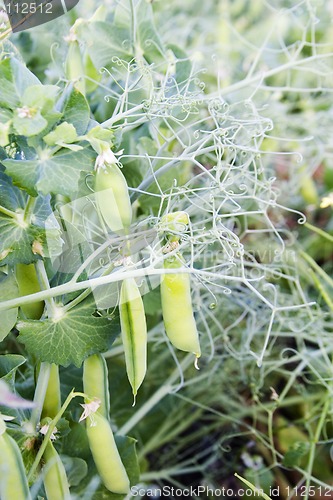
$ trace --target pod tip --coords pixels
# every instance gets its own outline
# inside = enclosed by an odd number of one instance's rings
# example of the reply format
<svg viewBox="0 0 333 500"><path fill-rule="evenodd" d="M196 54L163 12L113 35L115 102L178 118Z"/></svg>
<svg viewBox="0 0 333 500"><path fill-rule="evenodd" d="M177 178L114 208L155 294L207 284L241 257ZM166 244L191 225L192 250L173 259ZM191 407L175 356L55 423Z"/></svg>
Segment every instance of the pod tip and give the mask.
<svg viewBox="0 0 333 500"><path fill-rule="evenodd" d="M197 355L196 355L194 363L194 367L198 370L200 370L199 366L198 365L199 356Z"/></svg>

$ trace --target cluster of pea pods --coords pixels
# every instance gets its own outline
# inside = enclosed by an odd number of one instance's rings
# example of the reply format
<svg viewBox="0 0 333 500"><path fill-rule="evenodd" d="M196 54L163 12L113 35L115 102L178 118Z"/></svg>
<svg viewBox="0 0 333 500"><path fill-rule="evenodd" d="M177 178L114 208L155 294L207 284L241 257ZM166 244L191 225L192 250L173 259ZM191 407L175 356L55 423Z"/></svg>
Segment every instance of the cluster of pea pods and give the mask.
<svg viewBox="0 0 333 500"><path fill-rule="evenodd" d="M102 354L95 354L85 359L83 367L83 387L86 398L83 406L87 409L85 417L87 435L92 456L101 479L106 488L113 493L126 494L130 488L130 482L116 445L110 422L109 395L107 366ZM164 250L166 254L173 252L170 256L166 255L164 261L165 274L161 277L160 288L163 319L166 333L171 343L178 349L192 353L198 358L201 354L198 334L191 302L190 275L180 271L184 264L181 254L173 251L178 245L177 230L189 223L188 215L184 212L174 212L163 217L162 224L167 242ZM134 398L145 377L147 366L147 327L144 306L139 287L134 278L125 278L120 285L119 307L121 334L124 350L127 375L131 386ZM126 180L117 162L102 161L96 161L95 186L96 206L101 220L111 231L125 235L129 233L132 220L132 209ZM0 436L0 468L7 471L0 483L0 496L2 500L13 500L12 492L15 491L15 500L29 500L30 496L28 484L20 451L14 439L4 430ZM44 469L43 474L44 487L48 500L70 499L69 487L64 466L50 439L43 454ZM59 372L57 365L52 365L41 418L53 419L61 408ZM34 265L17 264L16 269L16 276L21 295L34 292L40 289ZM45 304L39 302L22 306L23 312L28 319L40 319ZM109 159L114 157L110 149ZM109 155L103 155L104 161Z"/></svg>

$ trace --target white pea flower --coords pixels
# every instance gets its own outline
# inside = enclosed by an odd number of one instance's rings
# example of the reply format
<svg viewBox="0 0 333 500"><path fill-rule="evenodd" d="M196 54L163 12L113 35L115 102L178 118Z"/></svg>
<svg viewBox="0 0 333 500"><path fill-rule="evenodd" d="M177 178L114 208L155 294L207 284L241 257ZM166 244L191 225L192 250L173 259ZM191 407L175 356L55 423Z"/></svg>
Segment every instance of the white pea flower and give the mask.
<svg viewBox="0 0 333 500"><path fill-rule="evenodd" d="M123 154L123 150L121 150L115 153L109 148L104 150L103 151L103 152L97 156L95 164L95 170L96 170L101 167L104 168L106 164L112 165L113 164L117 164L119 160L115 157Z"/></svg>
<svg viewBox="0 0 333 500"><path fill-rule="evenodd" d="M96 425L96 424L93 417L96 412L101 405L101 403L100 399L96 398L93 399L87 403L80 404L83 408L84 410L79 420L79 422L83 421L89 417L90 421L90 426L92 427Z"/></svg>
<svg viewBox="0 0 333 500"><path fill-rule="evenodd" d="M320 204L320 208L326 208L330 206L332 206L333 208L333 192L332 192L327 196L323 197L321 202Z"/></svg>
<svg viewBox="0 0 333 500"><path fill-rule="evenodd" d="M24 106L20 108L17 108L17 113L19 118L32 118L32 111L28 106Z"/></svg>
<svg viewBox="0 0 333 500"><path fill-rule="evenodd" d="M39 432L44 435L46 435L48 431L49 427L49 425L48 424L44 424L40 429ZM56 435L58 432L57 428L55 427L52 433L51 432L50 440L53 441L57 439L57 437Z"/></svg>

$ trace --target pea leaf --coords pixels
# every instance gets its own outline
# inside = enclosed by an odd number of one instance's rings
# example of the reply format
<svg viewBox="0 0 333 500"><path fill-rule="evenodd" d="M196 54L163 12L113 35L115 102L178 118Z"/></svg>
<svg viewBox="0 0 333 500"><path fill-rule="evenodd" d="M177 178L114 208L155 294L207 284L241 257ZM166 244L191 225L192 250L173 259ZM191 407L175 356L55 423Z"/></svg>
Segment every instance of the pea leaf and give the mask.
<svg viewBox="0 0 333 500"><path fill-rule="evenodd" d="M43 138L44 142L49 146L53 146L59 144L60 142L65 143L71 143L77 140L77 135L75 127L71 124L67 122L64 122L59 125L51 132Z"/></svg>
<svg viewBox="0 0 333 500"><path fill-rule="evenodd" d="M177 88L175 89L179 92L187 92L189 89L188 84L189 86L189 80L191 76L192 72L192 64L188 57L187 53L180 48L176 45L172 44L168 44L167 48L172 51L174 55L177 59L175 66L175 79L178 84Z"/></svg>
<svg viewBox="0 0 333 500"><path fill-rule="evenodd" d="M5 108L14 109L19 106L25 90L32 85L41 85L37 77L33 75L33 73L26 68L26 66L14 58L8 58L0 62L0 106Z"/></svg>
<svg viewBox="0 0 333 500"><path fill-rule="evenodd" d="M7 354L5 355L0 355L0 379L4 379L10 386L12 389L14 381L16 370L27 361L23 356L15 354Z"/></svg>
<svg viewBox="0 0 333 500"><path fill-rule="evenodd" d="M301 459L309 452L310 444L311 443L299 441L294 443L293 443L285 454L283 460L283 466L293 468L299 465L300 465Z"/></svg>
<svg viewBox="0 0 333 500"><path fill-rule="evenodd" d="M132 56L131 50L126 48L123 43L124 40L130 40L129 30L126 28L113 25L110 25L110 23L98 21L98 22L83 23L79 25L77 31L81 40L85 42L87 47L87 51L93 63L97 69L99 69L104 66L110 67L113 63L112 58L117 57L127 61L131 60Z"/></svg>
<svg viewBox="0 0 333 500"><path fill-rule="evenodd" d="M11 272L7 275L0 272L0 301L11 299L19 296L18 288L16 282L13 272ZM9 334L11 330L14 326L17 320L18 308L14 308L8 310L2 311L1 315L0 332L0 342Z"/></svg>
<svg viewBox="0 0 333 500"><path fill-rule="evenodd" d="M78 485L87 474L88 470L87 463L83 459L76 457L70 457L62 454L61 458L65 468L67 477L70 485L74 486Z"/></svg>
<svg viewBox="0 0 333 500"><path fill-rule="evenodd" d="M162 42L155 27L153 17L153 12L151 4L145 0L138 0L136 6L137 38L140 48L145 58L150 62L161 62L163 58L164 47ZM115 9L114 18L114 22L117 27L124 30L130 26L131 26L131 12L126 2L119 2ZM128 33L126 37L121 40L130 40L130 33Z"/></svg>
<svg viewBox="0 0 333 500"><path fill-rule="evenodd" d="M161 300L160 293L159 289L154 289L149 293L144 295L143 298L145 313L148 315L154 315L158 314L161 310Z"/></svg>
<svg viewBox="0 0 333 500"><path fill-rule="evenodd" d="M17 188L13 184L11 178L4 173L5 172L0 171L0 205L14 212L18 207L24 207L26 197L24 193L23 193Z"/></svg>
<svg viewBox="0 0 333 500"><path fill-rule="evenodd" d="M115 435L115 439L122 461L124 465L132 486L138 483L140 478L140 472L136 450L136 439L126 436Z"/></svg>
<svg viewBox="0 0 333 500"><path fill-rule="evenodd" d="M92 171L95 159L95 155L90 148L85 147L78 151L74 151L66 149L61 149L59 153L53 156L49 156L46 149L40 155L40 157L33 160L19 160L7 159L2 162L6 168L7 173L12 177L15 184L24 189L30 194L34 196L39 192L45 195L49 193L58 194L62 194L66 196L72 197L77 193L81 171L87 172Z"/></svg>
<svg viewBox="0 0 333 500"><path fill-rule="evenodd" d="M90 118L90 108L88 103L86 99L80 92L73 88L72 92L70 93L65 102L63 110L63 121L70 123L74 126L78 135L83 135L87 130Z"/></svg>
<svg viewBox="0 0 333 500"><path fill-rule="evenodd" d="M149 63L158 62L163 60L164 47L158 34L153 23L151 12L151 6L146 2L141 2L146 8L146 16L139 21L138 30L138 36L141 48L143 52L144 56Z"/></svg>
<svg viewBox="0 0 333 500"><path fill-rule="evenodd" d="M40 321L26 321L18 323L17 327L20 333L18 338L26 347L29 353L35 356L38 360L65 366L67 366L72 363L77 367L81 366L84 359L88 356L98 352L102 352L106 351L115 339L119 332L119 324L117 320L112 320L106 317L102 317L94 316L95 307L93 298L88 298L66 313L59 319L48 319Z"/></svg>
<svg viewBox="0 0 333 500"><path fill-rule="evenodd" d="M14 216L11 217L0 212L0 264L3 265L7 264L12 265L18 262L27 264L36 261L37 258L33 251L33 244L36 240L42 245L45 255L48 255L46 241L58 241L60 237L59 230L55 220L53 226L46 225L44 220L52 218L52 209L50 203L50 196L40 196L36 199L31 218L30 223L24 221L23 215L27 199L27 196L20 191L17 187L13 186L11 178L0 171L0 205L14 212Z"/></svg>
<svg viewBox="0 0 333 500"><path fill-rule="evenodd" d="M48 122L41 114L39 110L34 111L31 115L25 116L21 116L20 108L14 111L13 124L16 133L20 135L24 135L28 137L39 134L41 132L46 128Z"/></svg>

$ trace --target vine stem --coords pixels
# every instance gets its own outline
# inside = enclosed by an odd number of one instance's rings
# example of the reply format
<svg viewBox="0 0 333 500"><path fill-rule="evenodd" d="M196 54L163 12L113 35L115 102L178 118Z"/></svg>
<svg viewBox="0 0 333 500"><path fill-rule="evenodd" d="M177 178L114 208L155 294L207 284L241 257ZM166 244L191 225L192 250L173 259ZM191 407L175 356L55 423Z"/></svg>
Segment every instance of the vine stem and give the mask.
<svg viewBox="0 0 333 500"><path fill-rule="evenodd" d="M271 500L271 496L270 498L263 490L258 488L255 486L250 482L235 472L234 475L236 477L252 490L256 495L259 495L266 500Z"/></svg>
<svg viewBox="0 0 333 500"><path fill-rule="evenodd" d="M153 407L167 395L172 392L172 385L176 380L179 376L179 368L177 367L172 373L163 385L144 403L140 409L136 410L133 416L116 432L122 435L126 435L146 414L150 412ZM193 361L193 355L187 355L181 364L183 370L187 368Z"/></svg>
<svg viewBox="0 0 333 500"><path fill-rule="evenodd" d="M0 212L12 218L17 219L17 213L14 212L0 205Z"/></svg>
<svg viewBox="0 0 333 500"><path fill-rule="evenodd" d="M319 441L320 437L327 415L331 401L330 395L328 395L323 408L318 424L314 437L311 443L308 462L307 469L307 474L305 491L307 492L305 499L308 500L309 496L310 487L311 481L311 477L314 463L316 447Z"/></svg>
<svg viewBox="0 0 333 500"><path fill-rule="evenodd" d="M41 362L39 371L37 381L34 397L34 401L36 405L32 412L30 421L34 429L35 429L37 425L40 420L44 402L49 380L50 376L51 368L51 364L46 362ZM36 268L38 279L43 290L49 290L50 287L43 260L36 263ZM49 317L52 318L53 314L55 311L55 305L52 297L46 300L46 303Z"/></svg>
<svg viewBox="0 0 333 500"><path fill-rule="evenodd" d="M307 222L305 222L304 225L306 228L316 233L329 241L333 242L333 235L332 235L327 232L323 230L318 227L314 226L311 224Z"/></svg>
<svg viewBox="0 0 333 500"><path fill-rule="evenodd" d="M36 197L29 196L25 209L24 214L24 220L29 224L30 224L32 215L33 215L33 212L37 199Z"/></svg>
<svg viewBox="0 0 333 500"><path fill-rule="evenodd" d="M33 401L36 405L32 411L30 421L34 429L36 429L37 425L40 420L43 406L51 369L51 364L46 362L41 362L35 392Z"/></svg>
<svg viewBox="0 0 333 500"><path fill-rule="evenodd" d="M50 423L42 443L37 454L29 472L27 476L28 481L30 481L42 457L48 442L55 428L57 423L60 419L72 400L76 397L81 397L86 398L86 394L79 392L74 392L74 388L69 394L61 408L57 414L54 418Z"/></svg>
<svg viewBox="0 0 333 500"><path fill-rule="evenodd" d="M216 150L216 145L212 145L202 149L191 155L191 153L187 151L188 147L178 158L175 158L168 162L157 170L151 175L141 182L141 184L137 187L137 191L132 194L131 199L132 203L140 195L139 191L143 191L150 187L151 184L160 176L175 166L179 163L183 161L192 161L194 156L200 156ZM189 147L192 148L193 145Z"/></svg>
<svg viewBox="0 0 333 500"><path fill-rule="evenodd" d="M6 301L0 302L0 311L9 309L41 300L46 300L50 298L86 289L92 289L104 285L117 282L129 278L138 278L148 276L168 274L174 274L175 270L169 269L141 268L136 270L119 272L103 277L94 278L75 283L70 282L50 288L50 289L23 296L18 298L12 299ZM179 272L184 273L201 275L209 278L229 281L242 282L244 281L242 277L226 275L220 275L218 276L214 273L197 269L189 268L180 268Z"/></svg>

